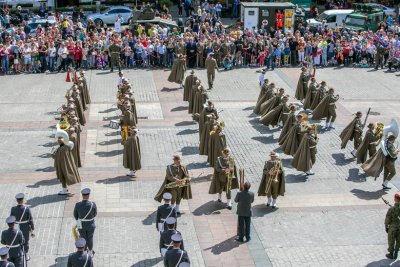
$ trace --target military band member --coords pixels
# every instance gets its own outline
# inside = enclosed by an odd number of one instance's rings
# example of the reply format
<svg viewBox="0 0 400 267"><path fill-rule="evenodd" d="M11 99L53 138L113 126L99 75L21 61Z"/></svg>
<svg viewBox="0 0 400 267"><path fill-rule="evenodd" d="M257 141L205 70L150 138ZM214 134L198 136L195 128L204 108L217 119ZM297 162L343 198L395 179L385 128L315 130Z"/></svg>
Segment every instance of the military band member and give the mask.
<svg viewBox="0 0 400 267"><path fill-rule="evenodd" d="M374 131L375 126L374 123L369 123L367 126L368 130L366 132L363 140L358 148L356 153L357 161L358 164L363 163L367 160L368 155L370 159L376 152L376 147L379 142L376 137Z"/></svg>
<svg viewBox="0 0 400 267"><path fill-rule="evenodd" d="M285 136L294 124L295 124L296 120L296 116L295 114L296 110L296 106L294 105L290 105L289 107L290 111L287 119L282 129L279 137L278 140L279 143L283 140Z"/></svg>
<svg viewBox="0 0 400 267"><path fill-rule="evenodd" d="M274 93L275 85L274 83L268 84L268 79L266 79L263 84L261 89L260 94L255 107L253 110L254 113L260 115L261 113L263 103L265 107L267 101L274 97Z"/></svg>
<svg viewBox="0 0 400 267"><path fill-rule="evenodd" d="M312 102L311 105L310 110L314 110L324 98L326 95L327 91L326 87L327 85L325 81L322 81L318 89L317 90L315 97Z"/></svg>
<svg viewBox="0 0 400 267"><path fill-rule="evenodd" d="M207 160L211 167L214 167L215 162L218 157L222 155L222 151L226 146L227 145L226 141L226 137L224 133L222 132L222 128L221 124L217 124L214 128L210 133L209 141L208 146L208 158Z"/></svg>
<svg viewBox="0 0 400 267"><path fill-rule="evenodd" d="M189 101L189 97L192 86L193 86L198 78L197 77L195 74L194 70L191 70L189 75L185 78L184 86L183 101Z"/></svg>
<svg viewBox="0 0 400 267"><path fill-rule="evenodd" d="M141 169L141 155L139 137L137 136L138 132L138 129L134 126L130 128L130 134L127 140L122 142L124 146L123 157L123 162L124 168L128 168L130 171L127 175L127 176L136 177L136 171Z"/></svg>
<svg viewBox="0 0 400 267"><path fill-rule="evenodd" d="M318 105L313 111L312 114L312 119L314 120L318 120L324 118L326 118L325 128L335 128L333 124L336 118L336 107L335 103L339 100L339 95L334 95L334 89L330 88L328 92L328 94Z"/></svg>
<svg viewBox="0 0 400 267"><path fill-rule="evenodd" d="M342 141L341 144L341 149L345 148L349 140L353 140L354 142L354 149L351 153L355 158L356 156L356 152L358 148L362 141L362 138L363 124L361 120L362 116L362 112L358 111L355 117L350 124L346 126L342 132L341 131L340 137Z"/></svg>
<svg viewBox="0 0 400 267"><path fill-rule="evenodd" d="M166 224L166 220L171 217L176 219L178 215L175 208L171 204L172 194L167 192L162 195L162 196L164 203L165 204L161 205L157 208L156 219L156 228L160 233L164 231L164 229L167 229ZM176 226L176 221L175 223L175 228Z"/></svg>
<svg viewBox="0 0 400 267"><path fill-rule="evenodd" d="M210 113L212 114L206 115L206 121L204 126L202 130L199 145L199 154L202 155L209 155L208 146L210 138L211 133L216 126L217 128L218 122L214 113Z"/></svg>
<svg viewBox="0 0 400 267"><path fill-rule="evenodd" d="M213 87L213 85L215 78L215 70L219 71L218 67L217 62L213 57L214 53L210 53L207 57L206 62L205 60L205 65L207 72L207 76L209 89L210 91Z"/></svg>
<svg viewBox="0 0 400 267"><path fill-rule="evenodd" d="M284 154L293 156L297 152L304 135L307 132L306 127L306 123L304 120L304 114L300 113L296 116L296 121L293 125L288 131L286 135L282 138L279 144Z"/></svg>
<svg viewBox="0 0 400 267"><path fill-rule="evenodd" d="M399 150L396 148L394 143L396 139L395 135L391 135L386 139L384 141L384 148L380 147L378 151L361 166L365 173L369 176L375 177L375 181L379 177L381 172L384 171L383 182L382 186L384 191L392 188L388 186L388 182L394 177L396 173L395 164ZM385 153L387 154L385 157Z"/></svg>
<svg viewBox="0 0 400 267"><path fill-rule="evenodd" d="M268 198L266 205L274 208L277 206L276 203L278 196L284 196L285 190L285 175L281 160L279 159L279 155L274 152L270 152L270 160L266 161L264 166L262 178L258 191L258 196L267 196Z"/></svg>
<svg viewBox="0 0 400 267"><path fill-rule="evenodd" d="M79 86L80 91L82 95L83 102L87 105L91 103L91 101L89 89L85 75L85 71L82 69L78 72L80 73L79 82L78 86Z"/></svg>
<svg viewBox="0 0 400 267"><path fill-rule="evenodd" d="M307 134L305 134L301 142L297 151L293 157L292 166L299 171L303 171L307 175L315 175L311 170L316 161L316 158L318 138L316 137L314 129L317 127L308 126L307 130Z"/></svg>
<svg viewBox="0 0 400 267"><path fill-rule="evenodd" d="M310 80L311 76L306 67L302 67L301 70L302 71L299 78L295 94L295 98L301 101L303 101L306 96L308 88L308 81Z"/></svg>
<svg viewBox="0 0 400 267"><path fill-rule="evenodd" d="M28 206L24 205L24 199L25 195L22 193L18 193L15 197L17 201L17 206L12 207L11 209L10 216L14 216L16 219L15 223L18 225L19 229L22 233L25 241L23 246L25 254L26 254L26 260L28 261L30 260L30 256L28 255L29 249L29 244L30 236L34 237L34 226L33 217L30 209Z"/></svg>
<svg viewBox="0 0 400 267"><path fill-rule="evenodd" d="M201 81L198 79L197 79L189 90L190 90L189 98L189 102L188 113L191 114L193 113L193 109L195 101L195 96L198 89L201 85Z"/></svg>
<svg viewBox="0 0 400 267"><path fill-rule="evenodd" d="M400 246L400 194L395 194L394 198L394 202L395 202L394 206L391 206L387 212L385 219L385 229L388 236L388 254L386 254L386 257L390 259L397 259Z"/></svg>
<svg viewBox="0 0 400 267"><path fill-rule="evenodd" d="M74 143L74 145L71 151L74 159L74 161L77 167L78 168L82 167L80 153L80 144L76 131L74 127L69 127L71 128L68 128L67 132L69 135L69 140Z"/></svg>
<svg viewBox="0 0 400 267"><path fill-rule="evenodd" d="M231 190L239 188L236 169L235 162L233 158L230 154L230 149L226 148L222 150L222 156L217 157L214 167L214 174L210 186L208 194L218 194L218 202L222 202L221 197L222 199L222 192L225 191L227 199L227 204L226 208L230 210L232 209L231 196Z"/></svg>
<svg viewBox="0 0 400 267"><path fill-rule="evenodd" d="M186 70L186 66L185 59L183 55L179 53L177 53L177 58L174 60L168 80L170 82L177 83L181 86L184 79L184 74Z"/></svg>
<svg viewBox="0 0 400 267"><path fill-rule="evenodd" d="M167 267L174 267L181 266L182 263L190 263L189 259L188 254L185 250L181 250L180 248L182 240L182 238L180 234L175 234L171 236L173 247L173 248L167 251L164 258L164 266Z"/></svg>
<svg viewBox="0 0 400 267"><path fill-rule="evenodd" d="M72 86L72 91L77 93L77 95L79 98L79 102L81 103L83 110L83 111L87 110L87 106L86 101L83 96L82 89L83 91L83 85L80 81L78 84L74 84L73 88Z"/></svg>
<svg viewBox="0 0 400 267"><path fill-rule="evenodd" d="M200 41L196 43L196 63L197 67L203 68L204 66L204 56L205 44L203 39L205 38L201 37Z"/></svg>
<svg viewBox="0 0 400 267"><path fill-rule="evenodd" d="M176 230L176 223L177 221L175 217L169 217L169 218L165 220L165 225L166 223L167 227L160 235L160 239L159 246L161 255L164 257L166 252L171 249L172 249L173 245L173 243L171 239L172 235L177 234L181 234L180 232ZM182 240L181 244L180 249L184 251L184 245Z"/></svg>
<svg viewBox="0 0 400 267"><path fill-rule="evenodd" d="M67 195L68 193L67 186L75 184L81 182L81 179L75 162L72 154L70 144L64 144L64 137L58 137L57 140L58 146L52 155L54 162L54 166L56 171L57 179L61 182L62 188L58 194L63 195Z"/></svg>
<svg viewBox="0 0 400 267"><path fill-rule="evenodd" d="M8 255L9 249L6 247L1 247L0 250L0 267L15 267L15 266L12 262L8 261Z"/></svg>
<svg viewBox="0 0 400 267"><path fill-rule="evenodd" d="M201 111L199 118L199 137L201 138L202 133L205 126L206 120L206 116L210 114L214 114L214 116L217 120L218 118L218 112L214 107L214 105L212 101L208 100L207 102L207 106Z"/></svg>
<svg viewBox="0 0 400 267"><path fill-rule="evenodd" d="M1 244L2 244L9 248L8 254L9 256L9 261L13 263L17 267L21 267L25 266L24 263L24 256L25 258L23 247L25 240L22 232L15 227L16 218L14 216L10 216L5 220L8 226L8 230L3 230L1 236Z"/></svg>
<svg viewBox="0 0 400 267"><path fill-rule="evenodd" d="M173 155L173 164L167 166L166 171L166 175L163 183L156 196L155 195L155 200L160 202L164 192L168 192L172 194L172 205L175 204L175 208L178 215L182 214L181 213L180 208L180 204L182 199L192 199L192 193L190 183L190 177L187 169L185 165L181 164L181 157L178 155ZM164 188L170 183L175 183L175 186L168 188Z"/></svg>
<svg viewBox="0 0 400 267"><path fill-rule="evenodd" d="M79 238L79 239L75 241L75 246L78 250L76 252L72 253L68 256L67 267L93 267L93 262L92 255L90 255L90 253L85 251L86 243L87 243L85 239L83 238Z"/></svg>
<svg viewBox="0 0 400 267"><path fill-rule="evenodd" d="M289 96L287 95L282 97L281 103L276 107L260 118L260 122L266 126L272 125L270 126L284 125L290 113L290 109L288 104Z"/></svg>
<svg viewBox="0 0 400 267"><path fill-rule="evenodd" d="M303 106L304 110L308 110L311 109L312 104L317 94L318 88L317 90L318 83L317 85L316 80L313 76L311 79L310 85L309 83L307 94L305 97L304 104Z"/></svg>
<svg viewBox="0 0 400 267"><path fill-rule="evenodd" d="M121 69L120 62L120 57L121 47L117 44L116 40L110 40L111 44L108 49L110 54L111 60L110 62L111 72L113 72L115 64L116 65L118 66L118 71L122 70Z"/></svg>
<svg viewBox="0 0 400 267"><path fill-rule="evenodd" d="M273 97L261 104L260 111L260 115L263 116L281 104L282 98L284 97L285 91L283 88L281 88L277 91L279 92L273 96Z"/></svg>
<svg viewBox="0 0 400 267"><path fill-rule="evenodd" d="M77 226L80 236L85 239L86 243L85 248L93 255L96 253L93 250L93 238L96 226L95 222L95 218L97 215L97 206L93 201L89 201L91 190L88 188L81 189L82 201L76 203L74 209L73 213L74 217L77 222Z"/></svg>
<svg viewBox="0 0 400 267"><path fill-rule="evenodd" d="M199 87L198 85L196 92L194 96L193 103L193 108L192 113L196 113L200 114L204 107L204 105L208 99L209 98L205 88L201 85Z"/></svg>

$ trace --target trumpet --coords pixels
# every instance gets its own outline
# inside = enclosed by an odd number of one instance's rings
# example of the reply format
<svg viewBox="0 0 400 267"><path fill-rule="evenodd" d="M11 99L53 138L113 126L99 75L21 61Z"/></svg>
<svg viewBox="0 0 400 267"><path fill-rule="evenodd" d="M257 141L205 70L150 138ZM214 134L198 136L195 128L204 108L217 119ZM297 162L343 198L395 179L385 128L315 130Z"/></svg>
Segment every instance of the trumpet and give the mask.
<svg viewBox="0 0 400 267"><path fill-rule="evenodd" d="M182 179L179 179L176 181L166 184L164 188L166 189L179 188L185 187L190 185L190 178L188 177L186 177Z"/></svg>
<svg viewBox="0 0 400 267"><path fill-rule="evenodd" d="M319 138L318 137L318 125L319 124L315 123L311 126L313 127L315 139Z"/></svg>

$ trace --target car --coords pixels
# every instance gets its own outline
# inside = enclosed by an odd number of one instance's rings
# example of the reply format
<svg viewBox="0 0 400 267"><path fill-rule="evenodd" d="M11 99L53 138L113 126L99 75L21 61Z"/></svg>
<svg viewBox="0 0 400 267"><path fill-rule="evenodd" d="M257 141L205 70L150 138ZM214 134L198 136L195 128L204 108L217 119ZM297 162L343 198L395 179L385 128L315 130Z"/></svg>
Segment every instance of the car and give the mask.
<svg viewBox="0 0 400 267"><path fill-rule="evenodd" d="M386 16L391 16L395 18L396 17L396 13L394 8L392 8L385 6L381 4L376 3L372 3L369 5L377 6L377 7L382 9Z"/></svg>
<svg viewBox="0 0 400 267"><path fill-rule="evenodd" d="M41 25L43 28L47 26L45 25L51 26L55 25L58 23L54 20L42 19L34 19L27 22L31 29L31 32L28 34L32 37L36 36L36 30L39 25Z"/></svg>
<svg viewBox="0 0 400 267"><path fill-rule="evenodd" d="M99 24L101 25L105 24L109 24L113 25L117 19L118 15L121 15L123 19L123 24L127 24L130 17L132 13L132 9L128 7L122 6L112 6L114 7L110 7L103 11L99 13L94 13L87 16L88 21L89 19L93 20L95 24Z"/></svg>
<svg viewBox="0 0 400 267"><path fill-rule="evenodd" d="M307 20L307 25L311 27L312 28L317 28L317 27L325 25L326 26L330 29L331 28L341 27L343 24L344 19L345 20L346 16L354 12L354 10L350 9L339 9L335 10L327 10L322 13L317 17L315 19L313 18Z"/></svg>

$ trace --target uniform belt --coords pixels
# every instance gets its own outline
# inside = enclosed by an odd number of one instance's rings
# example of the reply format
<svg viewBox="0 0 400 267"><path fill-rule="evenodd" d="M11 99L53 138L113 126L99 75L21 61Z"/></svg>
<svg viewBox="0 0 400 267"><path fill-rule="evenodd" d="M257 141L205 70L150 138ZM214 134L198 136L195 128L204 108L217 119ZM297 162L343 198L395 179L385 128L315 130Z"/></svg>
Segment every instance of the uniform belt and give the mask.
<svg viewBox="0 0 400 267"><path fill-rule="evenodd" d="M285 115L286 115L290 114L290 112L288 113L281 113Z"/></svg>
<svg viewBox="0 0 400 267"><path fill-rule="evenodd" d="M83 222L87 222L92 221L95 219L93 218L91 219L79 219Z"/></svg>
<svg viewBox="0 0 400 267"><path fill-rule="evenodd" d="M163 222L167 219L162 218L159 220Z"/></svg>
<svg viewBox="0 0 400 267"><path fill-rule="evenodd" d="M335 105L335 103L330 103L327 105Z"/></svg>
<svg viewBox="0 0 400 267"><path fill-rule="evenodd" d="M369 142L369 145L376 144L375 142L371 142L370 144Z"/></svg>
<svg viewBox="0 0 400 267"><path fill-rule="evenodd" d="M11 245L13 246L9 245L6 245L7 248L15 248L20 247L20 244L16 245Z"/></svg>
<svg viewBox="0 0 400 267"><path fill-rule="evenodd" d="M310 148L315 148L317 146L312 146L308 148L312 149Z"/></svg>
<svg viewBox="0 0 400 267"><path fill-rule="evenodd" d="M17 221L14 223L19 224L24 224L29 222L29 220L25 220L27 221Z"/></svg>

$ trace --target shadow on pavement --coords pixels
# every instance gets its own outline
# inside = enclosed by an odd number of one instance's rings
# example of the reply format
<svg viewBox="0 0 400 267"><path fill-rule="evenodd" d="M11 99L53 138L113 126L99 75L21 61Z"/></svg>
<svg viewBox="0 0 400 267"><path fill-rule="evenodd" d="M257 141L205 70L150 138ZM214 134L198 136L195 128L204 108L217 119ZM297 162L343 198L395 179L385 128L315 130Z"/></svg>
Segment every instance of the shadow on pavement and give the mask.
<svg viewBox="0 0 400 267"><path fill-rule="evenodd" d="M58 202L67 200L68 198L73 196L73 194L68 195L64 195L52 194L53 195L48 195L44 196L34 197L27 200L26 203L28 205L32 208L36 207L40 205L48 204Z"/></svg>
<svg viewBox="0 0 400 267"><path fill-rule="evenodd" d="M106 133L105 136L115 136L120 135L118 131L111 131L113 132Z"/></svg>
<svg viewBox="0 0 400 267"><path fill-rule="evenodd" d="M252 106L242 109L244 111L253 110L255 106ZM254 114L254 113L253 112L253 114ZM255 113L255 115L256 115L256 114Z"/></svg>
<svg viewBox="0 0 400 267"><path fill-rule="evenodd" d="M352 157L347 159L345 158L345 154L343 153L335 153L331 155L333 156L332 157L335 161L335 165L342 166L346 165L356 160Z"/></svg>
<svg viewBox="0 0 400 267"><path fill-rule="evenodd" d="M206 250L211 250L211 251L214 255L218 255L222 253L227 252L233 249L238 247L242 244L245 244L235 241L235 238L237 237L236 235L232 237L213 246L208 248L203 249Z"/></svg>
<svg viewBox="0 0 400 267"><path fill-rule="evenodd" d="M184 130L183 130L177 133L177 135L186 135L193 134L199 131L196 129L186 129Z"/></svg>
<svg viewBox="0 0 400 267"><path fill-rule="evenodd" d="M256 217L264 217L264 216L275 212L280 208L277 208L267 207L266 204L257 204L259 205L254 205L252 210L253 212L253 216Z"/></svg>
<svg viewBox="0 0 400 267"><path fill-rule="evenodd" d="M276 141L273 136L274 135L270 135L268 136L260 136L252 137L251 139L258 141L264 144L269 144L276 143Z"/></svg>
<svg viewBox="0 0 400 267"><path fill-rule="evenodd" d="M117 108L108 108L108 109L101 111L97 112L100 113L109 113L113 111L117 111L119 109Z"/></svg>
<svg viewBox="0 0 400 267"><path fill-rule="evenodd" d="M220 203L216 201L208 201L194 210L192 213L195 216L208 215L215 214L219 214L220 212L220 210L224 210L226 206L226 204L224 203Z"/></svg>
<svg viewBox="0 0 400 267"><path fill-rule="evenodd" d="M57 144L55 143L57 142L50 142L46 143L42 145L37 145L39 146L48 147L52 147Z"/></svg>
<svg viewBox="0 0 400 267"><path fill-rule="evenodd" d="M57 267L66 266L68 261L68 256L61 256L63 257L58 257L55 259L55 263L49 266L50 267Z"/></svg>
<svg viewBox="0 0 400 267"><path fill-rule="evenodd" d="M51 172L55 171L55 168L51 166L47 167L41 168L34 170L37 172Z"/></svg>
<svg viewBox="0 0 400 267"><path fill-rule="evenodd" d="M146 217L146 218L142 220L142 224L145 225L152 225L152 223L156 221L156 214L157 212L155 211L153 212Z"/></svg>
<svg viewBox="0 0 400 267"><path fill-rule="evenodd" d="M114 139L106 141L99 142L98 144L104 146L117 144L121 143L121 141L118 137L117 139Z"/></svg>
<svg viewBox="0 0 400 267"><path fill-rule="evenodd" d="M202 162L204 163L190 163L186 165L187 169L191 170L193 169L197 169L208 168L207 162Z"/></svg>
<svg viewBox="0 0 400 267"><path fill-rule="evenodd" d="M289 169L293 169L292 162L293 159L291 158L283 158L285 159L281 159L282 164L284 168ZM277 152L276 150L275 152Z"/></svg>
<svg viewBox="0 0 400 267"><path fill-rule="evenodd" d="M50 153L46 153L42 154L35 156L32 157L48 158L51 158L52 156L52 154Z"/></svg>
<svg viewBox="0 0 400 267"><path fill-rule="evenodd" d="M198 124L194 121L181 121L183 122L175 123L175 126L186 126Z"/></svg>
<svg viewBox="0 0 400 267"><path fill-rule="evenodd" d="M360 199L367 200L375 200L379 199L383 196L387 194L386 191L382 190L372 191L366 191L359 189L352 189L350 192L354 195ZM383 201L382 204L384 204Z"/></svg>
<svg viewBox="0 0 400 267"><path fill-rule="evenodd" d="M349 170L349 175L346 180L347 181L355 182L359 183L362 182L366 182L367 178L367 174L363 173L360 173L360 169L356 168L352 168L350 169Z"/></svg>
<svg viewBox="0 0 400 267"><path fill-rule="evenodd" d="M28 188L39 188L41 186L50 186L54 185L59 184L59 183L58 179L52 179L50 180L45 180L39 181L32 185L27 185Z"/></svg>
<svg viewBox="0 0 400 267"><path fill-rule="evenodd" d="M172 107L171 112L182 111L186 110L189 108L186 106L179 106L174 108L173 109Z"/></svg>
<svg viewBox="0 0 400 267"><path fill-rule="evenodd" d="M118 176L116 177L103 179L101 180L97 180L96 183L109 184L114 184L118 183L125 182L135 181L134 178L133 178L129 176Z"/></svg>
<svg viewBox="0 0 400 267"><path fill-rule="evenodd" d="M196 146L186 146L181 149L182 155L182 156L191 155L195 155L199 153L199 148Z"/></svg>
<svg viewBox="0 0 400 267"><path fill-rule="evenodd" d="M366 267L383 267L396 266L400 266L400 261L397 260L395 261L387 259L383 259L381 260L372 262L366 265Z"/></svg>
<svg viewBox="0 0 400 267"><path fill-rule="evenodd" d="M208 182L212 180L213 175L211 174L209 174L209 175L197 177L192 177L191 182L193 184L205 182Z"/></svg>
<svg viewBox="0 0 400 267"><path fill-rule="evenodd" d="M120 155L122 154L122 150L114 150L105 152L104 151L96 152L95 155L101 157L111 157L115 156Z"/></svg>
<svg viewBox="0 0 400 267"><path fill-rule="evenodd" d="M181 88L171 88L163 87L161 90L161 92L167 92L176 91L180 89Z"/></svg>
<svg viewBox="0 0 400 267"><path fill-rule="evenodd" d="M292 175L294 174L289 174L285 176L285 182L288 183L302 183L307 181L308 180L308 176L306 176L303 172L302 174Z"/></svg>
<svg viewBox="0 0 400 267"><path fill-rule="evenodd" d="M138 262L134 263L131 267L136 267L149 266L154 266L158 264L159 262L163 261L163 257L157 257L157 258L141 260Z"/></svg>

